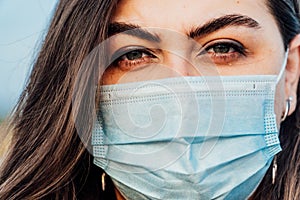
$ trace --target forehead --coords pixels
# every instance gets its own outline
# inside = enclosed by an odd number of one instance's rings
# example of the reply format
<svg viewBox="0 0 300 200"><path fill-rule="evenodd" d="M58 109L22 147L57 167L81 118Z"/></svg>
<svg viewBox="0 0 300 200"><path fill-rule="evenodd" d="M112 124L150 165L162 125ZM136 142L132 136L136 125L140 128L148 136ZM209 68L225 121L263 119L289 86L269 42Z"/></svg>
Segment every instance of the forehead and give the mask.
<svg viewBox="0 0 300 200"><path fill-rule="evenodd" d="M240 14L248 16L259 22L259 24L263 24L267 25L271 23L276 24L268 9L264 0L175 0L121 0L118 5L112 19L112 22L127 22L139 25L143 27L151 27L166 28L182 32L200 24L202 24L209 20L228 14Z"/></svg>

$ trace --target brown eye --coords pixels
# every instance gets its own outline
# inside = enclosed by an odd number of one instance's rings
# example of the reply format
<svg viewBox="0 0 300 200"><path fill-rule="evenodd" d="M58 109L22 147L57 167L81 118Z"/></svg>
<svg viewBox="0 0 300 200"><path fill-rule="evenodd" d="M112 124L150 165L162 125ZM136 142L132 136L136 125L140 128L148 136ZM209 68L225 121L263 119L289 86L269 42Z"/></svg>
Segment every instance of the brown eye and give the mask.
<svg viewBox="0 0 300 200"><path fill-rule="evenodd" d="M243 54L244 56L245 51L244 47L241 45L236 43L230 42L219 42L212 44L205 48L205 51L208 53L218 54L222 55L223 54L225 55L231 53L236 53Z"/></svg>
<svg viewBox="0 0 300 200"><path fill-rule="evenodd" d="M234 50L233 48L227 45L221 44L217 44L219 45L216 45L211 49L213 52L218 54L219 52L220 54L223 53L223 54L226 53L233 52Z"/></svg>
<svg viewBox="0 0 300 200"><path fill-rule="evenodd" d="M123 56L125 57L125 58L132 61L132 60L141 59L143 56L143 52L139 51L132 51Z"/></svg>
<svg viewBox="0 0 300 200"><path fill-rule="evenodd" d="M127 49L123 50L125 51L124 53L120 52L115 53L117 54L121 54L113 63L112 65L121 69L122 70L126 70L137 69L137 68L145 66L149 64L157 62L157 58L151 50L143 48L139 49L135 49L129 50L131 49Z"/></svg>
<svg viewBox="0 0 300 200"><path fill-rule="evenodd" d="M205 55L209 56L210 60L214 63L218 65L227 65L228 63L232 63L237 62L245 56L246 56L246 50L244 46L240 43L239 42L227 39L221 39L223 40L218 40L207 43L204 48L200 53L199 56Z"/></svg>

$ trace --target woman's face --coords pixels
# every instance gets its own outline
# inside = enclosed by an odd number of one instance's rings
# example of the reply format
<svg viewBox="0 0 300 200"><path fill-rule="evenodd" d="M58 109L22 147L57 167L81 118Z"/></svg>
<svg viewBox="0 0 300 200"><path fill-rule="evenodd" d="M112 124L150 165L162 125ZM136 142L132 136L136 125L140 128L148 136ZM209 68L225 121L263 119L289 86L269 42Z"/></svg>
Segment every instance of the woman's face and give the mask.
<svg viewBox="0 0 300 200"><path fill-rule="evenodd" d="M126 0L119 3L111 21L109 45L109 58L112 63L106 70L102 77L101 84L112 84L162 78L176 76L192 76L215 75L225 76L232 75L278 75L284 61L284 49L282 39L274 18L267 7L265 1L257 0L176 0L153 0L149 1L143 0ZM284 105L284 80L277 87L276 110L279 122Z"/></svg>

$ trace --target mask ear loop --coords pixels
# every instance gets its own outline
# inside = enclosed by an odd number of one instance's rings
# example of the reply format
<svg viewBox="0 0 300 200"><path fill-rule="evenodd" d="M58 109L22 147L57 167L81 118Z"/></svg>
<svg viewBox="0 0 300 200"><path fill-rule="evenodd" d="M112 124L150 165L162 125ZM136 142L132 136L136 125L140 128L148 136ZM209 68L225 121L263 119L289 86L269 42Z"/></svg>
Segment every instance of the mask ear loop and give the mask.
<svg viewBox="0 0 300 200"><path fill-rule="evenodd" d="M287 61L288 59L289 47L288 47L285 53L285 57L284 62L277 79L277 84L281 78L286 67ZM281 120L282 123L286 118L288 115L290 109L290 105L293 100L294 99L290 96L286 101L286 107L285 112L282 117Z"/></svg>
<svg viewBox="0 0 300 200"><path fill-rule="evenodd" d="M287 47L287 50L286 50L283 64L277 78L276 83L277 84L280 80L281 79L286 68L288 57L289 51L289 47ZM272 185L276 184L275 183L277 172L277 166L278 168L277 161L277 155L274 156L274 157L272 169ZM284 121L288 114L290 107L290 103L291 99L290 97L287 101L286 110L284 115L281 121Z"/></svg>
<svg viewBox="0 0 300 200"><path fill-rule="evenodd" d="M276 83L278 83L282 77L284 72L285 71L288 59L289 49L289 47L287 47L287 49L285 53L284 60L283 64L282 65L281 69L277 77Z"/></svg>

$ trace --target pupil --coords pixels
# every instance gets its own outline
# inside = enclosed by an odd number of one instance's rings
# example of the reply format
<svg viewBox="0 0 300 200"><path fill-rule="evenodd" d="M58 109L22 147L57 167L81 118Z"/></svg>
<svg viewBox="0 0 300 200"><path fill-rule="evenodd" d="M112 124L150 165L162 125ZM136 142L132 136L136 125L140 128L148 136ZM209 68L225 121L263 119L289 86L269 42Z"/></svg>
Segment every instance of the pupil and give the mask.
<svg viewBox="0 0 300 200"><path fill-rule="evenodd" d="M127 55L127 59L129 60L133 60L142 58L142 52L136 51L131 51L133 52L129 52Z"/></svg>
<svg viewBox="0 0 300 200"><path fill-rule="evenodd" d="M228 53L230 49L230 48L224 45L219 44L221 45L216 45L213 49L215 53Z"/></svg>

